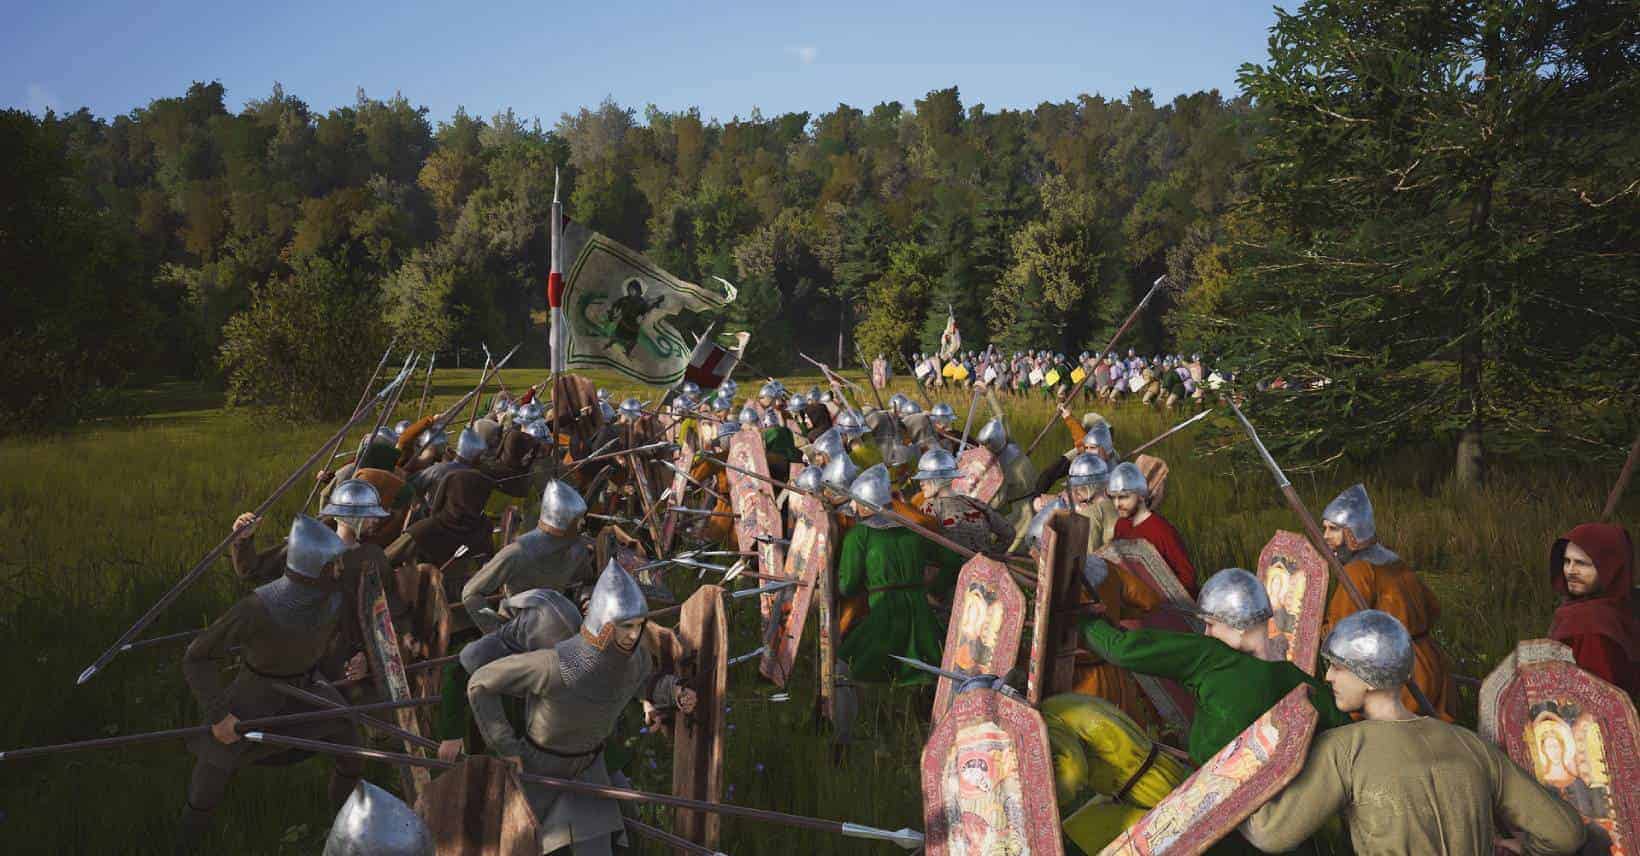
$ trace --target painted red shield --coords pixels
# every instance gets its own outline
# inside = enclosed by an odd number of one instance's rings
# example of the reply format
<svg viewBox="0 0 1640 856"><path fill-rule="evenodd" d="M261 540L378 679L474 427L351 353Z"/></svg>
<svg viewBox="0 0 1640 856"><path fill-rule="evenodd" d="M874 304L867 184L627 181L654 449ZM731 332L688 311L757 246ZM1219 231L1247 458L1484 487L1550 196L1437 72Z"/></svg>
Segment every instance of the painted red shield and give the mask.
<svg viewBox="0 0 1640 856"><path fill-rule="evenodd" d="M1233 830L1298 775L1303 766L1319 715L1308 699L1309 687L1301 684L1260 717L1101 852L1101 856L1197 856Z"/></svg>
<svg viewBox="0 0 1640 856"><path fill-rule="evenodd" d="M1047 732L1040 714L1024 702L990 689L973 688L957 696L931 732L922 754L921 767L926 853L930 856L982 856L1009 853L1062 856L1063 848Z"/></svg>
<svg viewBox="0 0 1640 856"><path fill-rule="evenodd" d="M1163 606L1147 614L1141 621L1141 626L1183 632L1200 632L1201 624L1194 616L1195 604L1166 562L1149 542L1139 539L1118 539L1105 545L1098 553L1109 562L1118 562L1160 597ZM1174 681L1147 675L1134 674L1134 678L1168 726L1182 734L1187 730L1194 711L1194 698Z"/></svg>
<svg viewBox="0 0 1640 856"><path fill-rule="evenodd" d="M396 631L386 598L381 574L388 562L379 547L364 545L348 552L356 555L367 549L373 550L380 558L364 557L359 575L357 601L360 625L365 629L365 645L377 691L386 700L406 700L412 697L411 687L399 645L399 635ZM407 801L413 802L420 789L430 781L430 773L423 767L400 767L401 781ZM400 708L394 711L396 721L401 729L420 734L417 712L412 708ZM405 742L404 752L426 755L418 746Z"/></svg>
<svg viewBox="0 0 1640 856"><path fill-rule="evenodd" d="M1514 761L1576 808L1588 825L1589 845L1584 852L1640 853L1640 768L1640 726L1633 701L1620 689L1577 667L1570 648L1552 639L1525 640L1482 682L1478 734L1503 748Z"/></svg>
<svg viewBox="0 0 1640 856"><path fill-rule="evenodd" d="M958 493L972 497L988 504L992 502L1002 488L1004 481L1004 472L995 454L983 447L971 446L959 457L958 468L962 475L953 481L953 488Z"/></svg>
<svg viewBox="0 0 1640 856"><path fill-rule="evenodd" d="M734 525L739 551L757 554L757 571L766 575L783 576L786 572L785 546L769 539L782 539L783 520L768 479L769 472L765 448L760 433L750 430L741 430L732 435L728 461L734 468L756 473L764 479L751 477L730 468L727 472L732 509L737 515ZM778 624L791 589L760 596L760 610L762 615L765 641L776 638Z"/></svg>
<svg viewBox="0 0 1640 856"><path fill-rule="evenodd" d="M1079 604L1082 588L1080 573L1090 522L1086 517L1066 511L1059 511L1046 522L1037 543L1037 573L1026 700L1035 706L1048 695L1069 691L1074 685L1077 631L1074 611Z"/></svg>
<svg viewBox="0 0 1640 856"><path fill-rule="evenodd" d="M1268 624L1268 639L1261 658L1274 661L1286 659L1310 674L1315 674L1328 585L1328 573L1325 560L1302 534L1279 530L1262 550L1258 561L1258 578L1265 587L1271 601L1273 615Z"/></svg>
<svg viewBox="0 0 1640 856"><path fill-rule="evenodd" d="M971 675L988 674L1002 676L1014 667L1017 660L1024 616L1024 596L1004 564L983 555L976 555L965 564L957 579L950 622L944 646L941 666L943 670ZM944 715L956 688L950 678L939 677L933 709L936 721Z"/></svg>

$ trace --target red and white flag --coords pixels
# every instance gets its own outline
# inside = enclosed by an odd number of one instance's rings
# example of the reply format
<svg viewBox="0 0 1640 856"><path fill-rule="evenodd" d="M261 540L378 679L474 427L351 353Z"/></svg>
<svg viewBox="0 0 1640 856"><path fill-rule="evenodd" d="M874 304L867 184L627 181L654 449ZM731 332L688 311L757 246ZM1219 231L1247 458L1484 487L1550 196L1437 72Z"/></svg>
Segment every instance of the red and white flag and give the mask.
<svg viewBox="0 0 1640 856"><path fill-rule="evenodd" d="M737 334L737 345L732 351L717 343L710 337L703 338L696 344L684 373L684 379L695 383L704 390L715 389L728 377L737 363L750 337L749 332L741 332Z"/></svg>

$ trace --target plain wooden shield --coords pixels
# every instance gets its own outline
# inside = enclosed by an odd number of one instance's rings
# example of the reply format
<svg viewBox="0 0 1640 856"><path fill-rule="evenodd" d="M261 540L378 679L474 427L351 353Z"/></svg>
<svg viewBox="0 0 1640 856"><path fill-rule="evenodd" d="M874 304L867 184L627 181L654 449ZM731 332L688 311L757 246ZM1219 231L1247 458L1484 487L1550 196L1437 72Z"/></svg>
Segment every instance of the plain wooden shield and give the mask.
<svg viewBox="0 0 1640 856"><path fill-rule="evenodd" d="M920 757L926 853L930 856L989 856L993 854L1031 854L1035 856L1062 856L1063 851L1052 764L1045 725L1038 711L1021 701L991 689L973 688L957 696L933 729Z"/></svg>
<svg viewBox="0 0 1640 856"><path fill-rule="evenodd" d="M685 498L692 487L687 476L695 460L696 452L693 436L686 436L679 439L680 447L673 462L676 469L672 470L671 493L671 500L667 511L663 519L658 545L662 555L670 554L680 522L678 513L671 509L685 505Z"/></svg>
<svg viewBox="0 0 1640 856"><path fill-rule="evenodd" d="M431 781L414 802L415 811L427 825L439 856L535 856L539 853L538 822L510 765L496 758L481 755L471 757Z"/></svg>
<svg viewBox="0 0 1640 856"><path fill-rule="evenodd" d="M413 697L399 646L399 635L396 631L386 598L380 570L368 563L359 577L357 604L373 681L382 699L395 701L406 700ZM430 779L430 773L423 767L400 767L401 783L407 798L413 801ZM394 710L395 720L401 729L420 734L418 718L415 709L406 707ZM406 741L403 750L412 754L427 755L419 747Z"/></svg>
<svg viewBox="0 0 1640 856"><path fill-rule="evenodd" d="M1143 617L1140 623L1142 627L1183 632L1201 632L1201 623L1194 615L1195 603L1166 562L1149 542L1139 539L1118 539L1106 544L1097 553L1109 562L1117 562L1160 597L1162 606ZM1133 674L1135 681L1170 728L1182 734L1186 732L1194 712L1194 699L1184 688L1170 680L1147 675Z"/></svg>
<svg viewBox="0 0 1640 856"><path fill-rule="evenodd" d="M1315 674L1329 580L1326 561L1302 534L1279 530L1262 550L1259 558L1257 575L1269 595L1274 614L1268 623L1268 638L1261 657L1271 661L1288 660L1310 674Z"/></svg>
<svg viewBox="0 0 1640 856"><path fill-rule="evenodd" d="M1257 809L1287 785L1302 769L1319 715L1309 700L1310 687L1301 684L1242 732L1128 830L1101 851L1101 856L1190 856L1202 853L1236 828Z"/></svg>
<svg viewBox="0 0 1640 856"><path fill-rule="evenodd" d="M728 462L736 468L758 474L762 479L751 477L730 468L727 472L732 510L739 516L734 521L739 551L757 554L759 573L782 577L786 571L786 547L774 540L783 538L783 519L768 478L769 471L765 447L760 433L753 430L741 430L732 435ZM789 590L759 596L764 642L776 639L784 605L789 600Z"/></svg>
<svg viewBox="0 0 1640 856"><path fill-rule="evenodd" d="M1576 808L1588 825L1591 844L1615 854L1640 852L1640 757L1640 726L1633 701L1620 689L1577 667L1568 646L1549 639L1524 640L1482 683L1478 734L1503 748L1514 761Z"/></svg>
<svg viewBox="0 0 1640 856"><path fill-rule="evenodd" d="M728 632L722 587L704 584L684 604L674 633L682 649L678 664L684 684L698 693L694 713L675 715L675 727L672 794L709 803L722 801L722 766L728 649ZM716 848L720 827L718 814L675 810L673 832L704 846Z"/></svg>
<svg viewBox="0 0 1640 856"><path fill-rule="evenodd" d="M1077 643L1077 624L1074 613L1080 602L1080 573L1088 537L1089 519L1064 509L1046 520L1037 544L1037 573L1026 700L1037 706L1045 696L1072 690L1074 684Z"/></svg>
<svg viewBox="0 0 1640 856"><path fill-rule="evenodd" d="M794 520L791 541L785 552L786 563L782 576L798 581L797 587L787 590L789 609L773 625L775 637L765 641L765 649L760 661L760 673L779 686L785 686L794 666L819 579L830 570L835 546L835 524L820 498L792 493L788 499ZM794 464L794 469L801 469L801 464Z"/></svg>
<svg viewBox="0 0 1640 856"><path fill-rule="evenodd" d="M957 493L972 497L989 505L1001 490L1005 475L999 460L990 450L981 446L969 446L959 458L958 469L962 474L953 481L953 488Z"/></svg>
<svg viewBox="0 0 1640 856"><path fill-rule="evenodd" d="M1003 676L1014 667L1018 657L1024 614L1024 595L1004 564L983 555L976 555L965 564L956 583L950 622L944 646L941 666L944 670L971 675L989 674ZM933 709L936 721L947 711L956 688L950 678L939 677Z"/></svg>

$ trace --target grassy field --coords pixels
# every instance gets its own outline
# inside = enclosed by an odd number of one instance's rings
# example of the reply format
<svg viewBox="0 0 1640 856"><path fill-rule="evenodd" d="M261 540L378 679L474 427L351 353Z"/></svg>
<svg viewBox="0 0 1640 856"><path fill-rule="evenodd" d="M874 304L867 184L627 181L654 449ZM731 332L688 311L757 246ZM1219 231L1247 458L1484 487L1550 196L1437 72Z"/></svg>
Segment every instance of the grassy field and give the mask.
<svg viewBox="0 0 1640 856"><path fill-rule="evenodd" d="M0 710L0 747L11 748L196 724L198 715L177 665L180 646L122 654L88 686L74 687L75 676L109 643L335 427L262 423L253 414L218 410L212 395L178 384L136 398L120 417L63 435L0 441L0 649L0 682L10 697ZM1444 478L1450 461L1418 449L1364 471L1341 469L1294 479L1315 511L1345 485L1363 479L1372 491L1384 540L1417 567L1443 602L1437 633L1467 674L1481 676L1518 639L1542 635L1553 607L1544 569L1549 542L1574 524L1595 518L1614 472L1497 468L1493 483L1477 493L1456 492ZM811 657L790 684L791 702L775 703L750 662L732 674L726 777L734 802L895 828L921 825L915 772L924 733L911 694L868 694L861 739L839 766L832 766L827 734L811 718L814 678ZM192 758L175 742L0 764L0 851L8 853L169 853ZM1275 529L1299 529L1264 474L1227 455L1201 455L1194 430L1154 448L1173 470L1162 511L1185 533L1198 568L1250 567ZM323 799L327 761L250 771L237 776L217 823L212 852L243 854L316 854L331 820ZM727 820L721 849L730 854L899 852L894 848ZM188 629L205 624L241 593L225 560L160 618L146 636ZM670 747L657 735L632 733L630 773L641 788L668 789ZM1131 405L1108 412L1119 448L1131 448L1182 417ZM1010 429L1027 441L1053 413L1046 401L1013 399ZM435 401L448 404L476 382L477 371L440 371L433 387ZM282 531L307 492L299 487L278 503L258 541L265 546ZM758 645L754 609L733 620L732 656ZM1057 426L1034 456L1043 465L1065 448L1065 430ZM540 379L539 370L504 371L504 382L517 388ZM1618 518L1633 529L1638 503L1630 500ZM673 588L687 594L693 576L679 574ZM632 384L600 377L618 395ZM394 781L380 766L370 774L381 783ZM405 396L413 409L419 383Z"/></svg>

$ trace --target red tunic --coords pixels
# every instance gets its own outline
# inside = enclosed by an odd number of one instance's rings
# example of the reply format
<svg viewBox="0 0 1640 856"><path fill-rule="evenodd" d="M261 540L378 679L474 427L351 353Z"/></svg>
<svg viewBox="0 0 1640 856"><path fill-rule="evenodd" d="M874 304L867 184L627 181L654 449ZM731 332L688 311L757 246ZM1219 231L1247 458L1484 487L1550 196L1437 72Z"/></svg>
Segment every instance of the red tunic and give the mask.
<svg viewBox="0 0 1640 856"><path fill-rule="evenodd" d="M1151 512L1142 524L1135 526L1130 518L1122 517L1116 522L1114 535L1116 539L1138 538L1150 543L1173 571L1193 599L1198 592L1195 570L1188 556L1182 540L1175 528L1159 514Z"/></svg>

